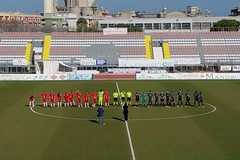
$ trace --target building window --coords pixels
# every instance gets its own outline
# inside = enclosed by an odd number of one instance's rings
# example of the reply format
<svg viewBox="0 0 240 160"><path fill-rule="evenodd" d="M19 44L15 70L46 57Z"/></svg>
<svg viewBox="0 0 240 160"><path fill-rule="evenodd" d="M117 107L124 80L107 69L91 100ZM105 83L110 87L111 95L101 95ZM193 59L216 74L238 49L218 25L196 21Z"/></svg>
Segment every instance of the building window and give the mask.
<svg viewBox="0 0 240 160"><path fill-rule="evenodd" d="M176 30L181 29L181 23L173 23L172 25L172 29L178 29Z"/></svg>
<svg viewBox="0 0 240 160"><path fill-rule="evenodd" d="M143 24L141 23L135 23L134 27L135 25L135 28L138 28L142 30L143 28Z"/></svg>
<svg viewBox="0 0 240 160"><path fill-rule="evenodd" d="M113 28L116 27L116 24L109 24L109 28Z"/></svg>
<svg viewBox="0 0 240 160"><path fill-rule="evenodd" d="M185 29L190 30L191 28L190 27L190 23L182 23L182 29Z"/></svg>
<svg viewBox="0 0 240 160"><path fill-rule="evenodd" d="M192 25L192 29L195 30L200 30L201 28L201 23L199 22L194 22Z"/></svg>
<svg viewBox="0 0 240 160"><path fill-rule="evenodd" d="M148 30L152 30L152 23L145 23L144 26L145 29Z"/></svg>
<svg viewBox="0 0 240 160"><path fill-rule="evenodd" d="M171 23L163 23L163 30L170 30L171 28Z"/></svg>
<svg viewBox="0 0 240 160"><path fill-rule="evenodd" d="M211 23L209 22L203 22L202 25L202 29L210 29L211 27Z"/></svg>
<svg viewBox="0 0 240 160"><path fill-rule="evenodd" d="M102 28L107 28L107 24L100 24L101 28L104 29Z"/></svg>
<svg viewBox="0 0 240 160"><path fill-rule="evenodd" d="M21 17L16 17L16 21L20 22L21 21Z"/></svg>
<svg viewBox="0 0 240 160"><path fill-rule="evenodd" d="M161 24L159 23L154 23L154 30L161 30Z"/></svg>
<svg viewBox="0 0 240 160"><path fill-rule="evenodd" d="M136 23L135 26L141 28L143 28L143 24L141 23Z"/></svg>

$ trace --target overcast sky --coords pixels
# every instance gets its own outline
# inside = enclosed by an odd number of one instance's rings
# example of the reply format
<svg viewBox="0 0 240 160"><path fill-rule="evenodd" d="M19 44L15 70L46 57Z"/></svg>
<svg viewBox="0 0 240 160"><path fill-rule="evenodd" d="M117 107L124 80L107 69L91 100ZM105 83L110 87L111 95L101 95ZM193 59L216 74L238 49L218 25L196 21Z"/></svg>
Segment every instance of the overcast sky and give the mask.
<svg viewBox="0 0 240 160"><path fill-rule="evenodd" d="M203 12L207 9L211 11L214 16L226 16L230 14L230 10L237 6L240 6L240 1L238 0L96 0L97 3L99 7L103 7L110 10L111 13L114 13L118 11L130 11L134 10L137 11L143 11L155 13L161 11L163 7L167 8L168 12L172 11L181 10L186 10L186 6L190 5L193 6L199 6L202 10ZM43 12L43 0L1 0L0 5L0 12L18 11L26 13ZM63 0L57 0L60 2L58 3L63 3Z"/></svg>

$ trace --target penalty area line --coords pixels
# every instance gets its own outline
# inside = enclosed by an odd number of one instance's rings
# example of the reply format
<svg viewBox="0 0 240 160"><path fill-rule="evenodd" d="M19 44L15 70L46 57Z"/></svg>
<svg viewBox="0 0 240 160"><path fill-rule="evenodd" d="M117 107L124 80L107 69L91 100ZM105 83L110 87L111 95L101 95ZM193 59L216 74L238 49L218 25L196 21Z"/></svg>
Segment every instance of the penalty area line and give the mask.
<svg viewBox="0 0 240 160"><path fill-rule="evenodd" d="M131 151L132 156L132 160L136 160L135 155L134 149L133 146L130 132L129 128L128 123L129 122L125 121L125 124L128 136L129 143ZM121 104L121 99L119 87L118 83L116 81L116 86L118 91L120 102ZM123 110L123 105L121 105L121 106Z"/></svg>

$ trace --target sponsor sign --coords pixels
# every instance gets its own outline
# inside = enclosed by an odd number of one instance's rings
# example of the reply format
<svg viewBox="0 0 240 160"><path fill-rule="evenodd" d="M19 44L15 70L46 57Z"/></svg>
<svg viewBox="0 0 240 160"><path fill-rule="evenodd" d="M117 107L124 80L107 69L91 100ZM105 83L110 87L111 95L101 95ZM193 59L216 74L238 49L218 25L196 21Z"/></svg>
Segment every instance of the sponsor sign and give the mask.
<svg viewBox="0 0 240 160"><path fill-rule="evenodd" d="M176 73L177 79L186 80L201 80L206 79L206 74L204 73Z"/></svg>
<svg viewBox="0 0 240 160"><path fill-rule="evenodd" d="M128 33L127 28L104 28L103 31L104 36L105 35L120 34L127 34Z"/></svg>
<svg viewBox="0 0 240 160"><path fill-rule="evenodd" d="M121 74L130 74L141 73L141 69L139 68L109 68L108 71L108 73Z"/></svg>
<svg viewBox="0 0 240 160"><path fill-rule="evenodd" d="M20 81L26 81L31 80L29 81L33 81L37 80L35 81L41 80L39 81L46 80L67 80L67 74L0 74L0 80L13 81L11 80L15 81L19 80Z"/></svg>
<svg viewBox="0 0 240 160"><path fill-rule="evenodd" d="M96 60L96 64L99 65L106 65L107 64L107 60Z"/></svg>
<svg viewBox="0 0 240 160"><path fill-rule="evenodd" d="M167 74L136 74L136 80L172 80L176 79L175 75L174 74L170 74L171 73Z"/></svg>
<svg viewBox="0 0 240 160"><path fill-rule="evenodd" d="M240 65L233 65L232 67L232 71L233 71L237 72L240 71Z"/></svg>
<svg viewBox="0 0 240 160"><path fill-rule="evenodd" d="M160 74L136 74L136 79L139 80L202 80L206 79L206 75L205 73L201 74L203 73L164 73Z"/></svg>
<svg viewBox="0 0 240 160"><path fill-rule="evenodd" d="M96 64L96 60L92 59L81 59L80 61L80 65L85 66L95 66Z"/></svg>
<svg viewBox="0 0 240 160"><path fill-rule="evenodd" d="M209 80L213 79L214 80L235 80L240 79L240 73L206 73L206 79Z"/></svg>
<svg viewBox="0 0 240 160"><path fill-rule="evenodd" d="M14 66L24 66L28 65L27 62L27 60L23 59L13 59L12 63L13 63Z"/></svg>
<svg viewBox="0 0 240 160"><path fill-rule="evenodd" d="M43 49L43 47L34 47L33 50L34 51L37 53L42 53Z"/></svg>
<svg viewBox="0 0 240 160"><path fill-rule="evenodd" d="M161 74L136 74L136 80L239 80L240 78L240 73L165 73Z"/></svg>
<svg viewBox="0 0 240 160"><path fill-rule="evenodd" d="M92 74L69 74L68 76L68 80L92 80Z"/></svg>
<svg viewBox="0 0 240 160"><path fill-rule="evenodd" d="M228 72L231 71L232 67L231 65L224 65L220 66L220 71L224 72Z"/></svg>
<svg viewBox="0 0 240 160"><path fill-rule="evenodd" d="M200 58L174 58L173 61L174 59L174 64L177 65L196 65L201 64L201 62Z"/></svg>
<svg viewBox="0 0 240 160"><path fill-rule="evenodd" d="M132 60L124 59L119 59L119 67L173 67L174 65L174 61L172 60L158 60L154 59L150 60L140 60L130 59Z"/></svg>

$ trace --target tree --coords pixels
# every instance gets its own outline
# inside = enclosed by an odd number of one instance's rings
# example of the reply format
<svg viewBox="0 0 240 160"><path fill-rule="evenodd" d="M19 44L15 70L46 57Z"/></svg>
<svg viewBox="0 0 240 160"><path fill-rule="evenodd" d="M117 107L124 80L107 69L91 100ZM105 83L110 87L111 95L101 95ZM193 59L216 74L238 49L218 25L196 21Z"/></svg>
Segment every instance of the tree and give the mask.
<svg viewBox="0 0 240 160"><path fill-rule="evenodd" d="M239 30L240 22L236 20L232 20L224 19L222 20L221 20L214 24L214 25L211 29L211 31L237 31Z"/></svg>
<svg viewBox="0 0 240 160"><path fill-rule="evenodd" d="M77 21L77 30L78 32L82 32L86 31L87 27L87 20L83 18L79 18Z"/></svg>

